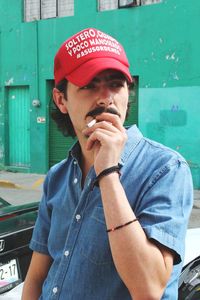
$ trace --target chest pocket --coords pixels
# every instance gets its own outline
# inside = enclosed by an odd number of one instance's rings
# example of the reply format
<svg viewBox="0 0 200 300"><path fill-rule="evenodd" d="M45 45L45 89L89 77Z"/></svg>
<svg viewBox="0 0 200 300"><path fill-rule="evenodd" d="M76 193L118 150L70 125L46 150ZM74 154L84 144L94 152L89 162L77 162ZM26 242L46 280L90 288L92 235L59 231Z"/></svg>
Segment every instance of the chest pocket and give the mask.
<svg viewBox="0 0 200 300"><path fill-rule="evenodd" d="M93 212L91 216L86 220L85 219L81 229L81 244L80 249L81 247L81 254L91 262L98 265L113 263L112 255L111 252L108 237L106 230L105 218L104 216L103 207L96 207Z"/></svg>

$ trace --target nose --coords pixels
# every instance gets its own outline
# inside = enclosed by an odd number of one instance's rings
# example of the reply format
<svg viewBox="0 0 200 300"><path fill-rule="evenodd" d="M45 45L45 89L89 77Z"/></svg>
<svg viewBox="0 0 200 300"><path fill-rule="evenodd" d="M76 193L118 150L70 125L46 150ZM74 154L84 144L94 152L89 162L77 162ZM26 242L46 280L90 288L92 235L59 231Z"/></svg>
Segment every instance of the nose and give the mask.
<svg viewBox="0 0 200 300"><path fill-rule="evenodd" d="M109 106L114 103L113 95L109 93L110 94L107 94L103 96L101 95L97 101L97 105L100 106L108 107Z"/></svg>

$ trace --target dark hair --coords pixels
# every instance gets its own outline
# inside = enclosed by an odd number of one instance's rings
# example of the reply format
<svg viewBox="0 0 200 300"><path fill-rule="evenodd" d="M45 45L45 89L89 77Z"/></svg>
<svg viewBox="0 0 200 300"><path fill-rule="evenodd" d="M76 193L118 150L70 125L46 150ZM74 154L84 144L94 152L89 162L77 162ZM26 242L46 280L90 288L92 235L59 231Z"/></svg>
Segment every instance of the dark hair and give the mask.
<svg viewBox="0 0 200 300"><path fill-rule="evenodd" d="M51 111L51 115L52 119L56 122L58 128L63 134L63 135L67 137L67 136L76 137L76 134L72 123L70 118L69 114L66 114L62 113L56 105L57 104L55 104ZM67 99L67 85L68 81L65 79L63 79L55 86L58 90L64 94L65 99Z"/></svg>
<svg viewBox="0 0 200 300"><path fill-rule="evenodd" d="M63 134L63 135L67 137L67 136L76 137L76 134L71 120L69 114L63 114L55 104L51 111L51 115L52 119L56 122L58 128ZM67 87L68 81L65 79L63 79L55 86L58 90L64 94L65 99L67 99ZM131 102L129 100L126 115L126 119L128 118L130 110L130 106ZM131 88L131 84L128 83L129 88Z"/></svg>

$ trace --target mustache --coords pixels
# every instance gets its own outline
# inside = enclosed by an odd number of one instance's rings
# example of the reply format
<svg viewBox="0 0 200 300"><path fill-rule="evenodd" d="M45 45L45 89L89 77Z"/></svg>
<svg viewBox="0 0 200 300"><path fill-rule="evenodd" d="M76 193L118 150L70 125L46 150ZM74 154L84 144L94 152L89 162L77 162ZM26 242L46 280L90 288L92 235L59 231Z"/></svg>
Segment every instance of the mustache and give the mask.
<svg viewBox="0 0 200 300"><path fill-rule="evenodd" d="M86 114L86 117L90 116L93 117L99 115L104 112L105 112L117 115L120 117L121 117L120 113L114 108L108 107L109 108L103 107L98 107L90 111Z"/></svg>

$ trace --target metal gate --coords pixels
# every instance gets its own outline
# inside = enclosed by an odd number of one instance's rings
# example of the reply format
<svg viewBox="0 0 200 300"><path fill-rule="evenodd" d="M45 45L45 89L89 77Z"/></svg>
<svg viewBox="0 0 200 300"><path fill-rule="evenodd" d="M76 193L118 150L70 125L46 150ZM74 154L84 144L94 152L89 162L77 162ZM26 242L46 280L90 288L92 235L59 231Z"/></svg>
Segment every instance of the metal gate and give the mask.
<svg viewBox="0 0 200 300"><path fill-rule="evenodd" d="M6 151L7 163L8 166L21 167L30 167L30 103L29 88L26 86L19 86L17 87L7 87L7 109L8 113L7 132L8 132L7 141L8 151Z"/></svg>
<svg viewBox="0 0 200 300"><path fill-rule="evenodd" d="M64 159L68 156L68 152L71 147L75 142L75 139L74 139L70 137L64 137L62 133L58 130L56 123L52 120L51 116L49 116L49 167L50 167ZM51 110L55 107L52 98L52 90L54 85L54 81L53 80L49 80L48 82L47 80L47 90L48 90L47 94L50 100L49 105L49 115L51 114Z"/></svg>
<svg viewBox="0 0 200 300"><path fill-rule="evenodd" d="M50 167L64 159L68 156L68 152L75 140L70 137L64 137L62 133L58 130L56 123L53 121L51 117L50 116L49 129L49 167ZM51 106L53 106L53 102L51 100Z"/></svg>
<svg viewBox="0 0 200 300"><path fill-rule="evenodd" d="M138 125L138 89L139 79L136 75L133 79L134 79L133 83L131 84L129 97L130 107L129 113L124 125L128 127L134 124Z"/></svg>

